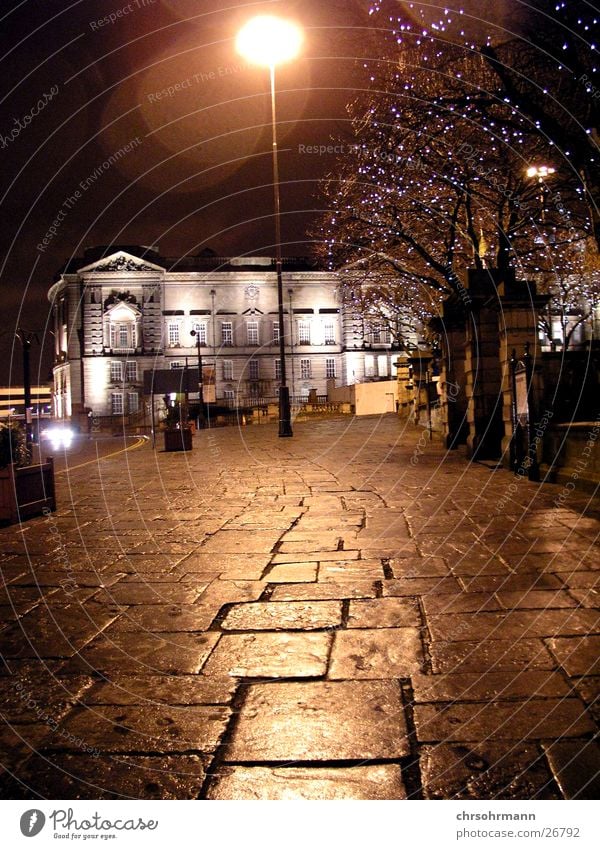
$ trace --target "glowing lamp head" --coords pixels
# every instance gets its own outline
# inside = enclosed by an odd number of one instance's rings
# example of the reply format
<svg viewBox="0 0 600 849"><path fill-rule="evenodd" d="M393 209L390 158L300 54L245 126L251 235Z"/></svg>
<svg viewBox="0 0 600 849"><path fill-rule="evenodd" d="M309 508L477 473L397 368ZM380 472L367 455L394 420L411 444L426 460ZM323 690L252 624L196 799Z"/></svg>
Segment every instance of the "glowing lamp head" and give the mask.
<svg viewBox="0 0 600 849"><path fill-rule="evenodd" d="M268 15L252 18L239 32L236 41L236 50L250 63L269 67L273 67L293 59L298 55L303 41L303 36L301 28L291 21Z"/></svg>
<svg viewBox="0 0 600 849"><path fill-rule="evenodd" d="M536 176L542 178L551 175L555 173L555 169L552 167L544 165L537 166L532 166L527 169L527 177L534 177Z"/></svg>

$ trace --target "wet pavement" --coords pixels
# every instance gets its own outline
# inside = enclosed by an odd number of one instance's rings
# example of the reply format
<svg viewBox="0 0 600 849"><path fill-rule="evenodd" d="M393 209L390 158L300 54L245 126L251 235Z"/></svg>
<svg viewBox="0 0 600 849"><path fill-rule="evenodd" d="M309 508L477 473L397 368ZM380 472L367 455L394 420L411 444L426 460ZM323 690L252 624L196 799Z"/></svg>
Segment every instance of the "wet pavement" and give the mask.
<svg viewBox="0 0 600 849"><path fill-rule="evenodd" d="M392 417L297 422L293 439L278 439L274 426L224 428L196 434L191 454L154 452L149 444L58 474L58 513L0 531L3 585L1 598L0 794L3 798L326 799L522 799L597 798L600 787L600 750L596 741L600 717L599 504L583 492L520 480L491 464L475 464L424 439L424 432Z"/></svg>

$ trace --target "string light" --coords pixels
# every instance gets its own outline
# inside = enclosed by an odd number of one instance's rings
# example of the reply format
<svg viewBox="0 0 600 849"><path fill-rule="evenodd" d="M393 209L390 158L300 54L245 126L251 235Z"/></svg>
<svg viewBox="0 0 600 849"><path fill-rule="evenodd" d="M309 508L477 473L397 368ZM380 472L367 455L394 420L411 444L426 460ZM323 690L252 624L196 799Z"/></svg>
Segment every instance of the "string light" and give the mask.
<svg viewBox="0 0 600 849"><path fill-rule="evenodd" d="M474 264L513 265L523 275L533 275L542 287L551 288L559 280L577 279L577 298L581 299L581 246L590 238L590 223L580 178L569 162L571 151L559 148L544 132L539 116L530 117L521 103L530 95L503 90L503 81L470 38L458 44L440 40L440 30L452 21L446 8L443 20L415 32L409 21L389 15L392 31L387 56L378 68L369 65L369 75L375 95L351 108L360 160L342 161L339 172L327 185L335 223L326 220L323 233L330 267L347 269L345 277L350 288L365 279L370 307L394 304L403 313L408 307L421 322L439 311L439 303L450 293L460 291L459 276ZM554 64L541 60L533 89L552 106ZM508 68L522 60L522 43L503 47ZM386 15L386 2L372 3L371 16ZM557 49L569 49L568 40L557 43ZM598 281L596 276L588 286L589 295Z"/></svg>

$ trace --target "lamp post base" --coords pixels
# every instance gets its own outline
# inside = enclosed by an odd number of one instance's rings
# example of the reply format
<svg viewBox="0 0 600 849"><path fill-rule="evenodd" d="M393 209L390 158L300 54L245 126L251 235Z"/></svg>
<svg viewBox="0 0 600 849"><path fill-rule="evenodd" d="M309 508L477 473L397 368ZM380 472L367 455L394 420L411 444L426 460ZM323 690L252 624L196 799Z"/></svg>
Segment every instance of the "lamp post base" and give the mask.
<svg viewBox="0 0 600 849"><path fill-rule="evenodd" d="M289 392L289 388L286 386L281 386L279 392L279 437L292 437L293 433L291 419L291 410Z"/></svg>

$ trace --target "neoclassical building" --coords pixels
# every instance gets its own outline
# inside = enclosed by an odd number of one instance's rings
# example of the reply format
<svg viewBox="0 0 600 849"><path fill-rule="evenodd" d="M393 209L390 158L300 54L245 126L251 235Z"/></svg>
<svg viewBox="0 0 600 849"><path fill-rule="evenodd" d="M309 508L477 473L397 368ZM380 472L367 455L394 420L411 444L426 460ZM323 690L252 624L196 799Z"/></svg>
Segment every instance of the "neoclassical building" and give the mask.
<svg viewBox="0 0 600 849"><path fill-rule="evenodd" d="M48 295L53 311L55 346L53 401L56 418L77 420L85 416L134 418L144 411L144 372L196 366L199 340L207 399L232 406L249 404L254 400L274 400L277 396L280 373L276 274L274 259L262 257L219 257L206 250L198 256L175 260L161 257L157 247L116 246L85 249L83 256L70 260L60 272ZM341 301L336 274L319 269L307 259L285 258L283 268L287 379L293 399L307 399L311 390L325 396L330 379L342 384L392 377L390 334L384 327L366 327L360 317L348 314Z"/></svg>

